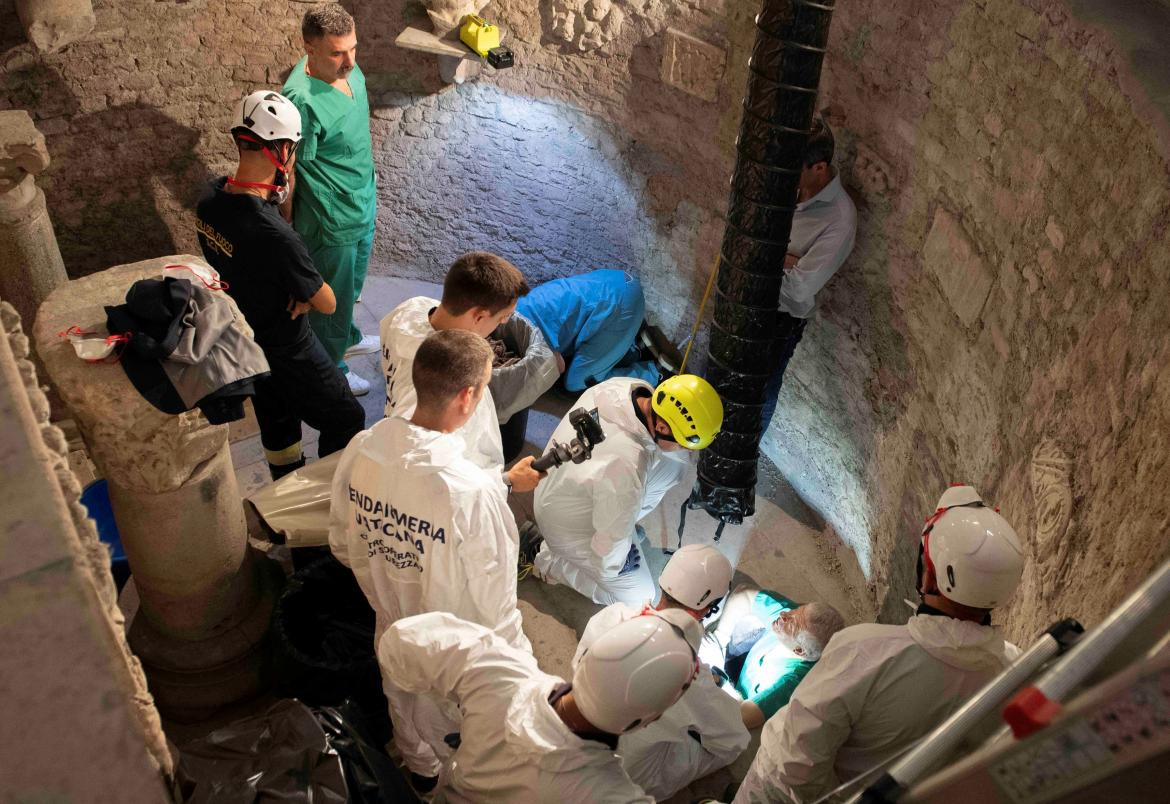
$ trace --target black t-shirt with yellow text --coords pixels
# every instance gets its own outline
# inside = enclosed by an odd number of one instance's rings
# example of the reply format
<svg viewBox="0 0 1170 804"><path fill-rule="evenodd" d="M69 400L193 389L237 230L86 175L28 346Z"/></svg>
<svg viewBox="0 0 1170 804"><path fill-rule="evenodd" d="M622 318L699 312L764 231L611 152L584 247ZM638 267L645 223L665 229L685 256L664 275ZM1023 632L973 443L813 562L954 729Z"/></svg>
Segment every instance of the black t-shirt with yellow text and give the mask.
<svg viewBox="0 0 1170 804"><path fill-rule="evenodd" d="M288 311L290 300L306 302L320 290L324 281L315 267L303 240L281 216L276 206L254 195L230 193L225 190L226 176L213 181L198 203L196 226L199 242L206 260L228 285L227 293L234 299L254 333L255 341L262 346L293 346L308 337L307 315L292 319Z"/></svg>

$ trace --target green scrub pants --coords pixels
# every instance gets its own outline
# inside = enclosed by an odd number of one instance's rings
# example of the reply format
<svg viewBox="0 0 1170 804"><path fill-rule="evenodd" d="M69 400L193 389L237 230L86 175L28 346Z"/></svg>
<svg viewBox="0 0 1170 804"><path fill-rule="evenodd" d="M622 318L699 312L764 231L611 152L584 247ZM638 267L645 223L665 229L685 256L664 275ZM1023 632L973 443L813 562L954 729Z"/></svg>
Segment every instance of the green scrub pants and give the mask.
<svg viewBox="0 0 1170 804"><path fill-rule="evenodd" d="M354 305L364 286L373 239L373 229L357 243L344 245L325 245L308 242L310 254L318 271L331 287L336 298L336 311L329 316L312 310L309 314L309 323L330 357L344 374L349 370L343 358L346 349L358 343L362 337L362 333L354 323Z"/></svg>

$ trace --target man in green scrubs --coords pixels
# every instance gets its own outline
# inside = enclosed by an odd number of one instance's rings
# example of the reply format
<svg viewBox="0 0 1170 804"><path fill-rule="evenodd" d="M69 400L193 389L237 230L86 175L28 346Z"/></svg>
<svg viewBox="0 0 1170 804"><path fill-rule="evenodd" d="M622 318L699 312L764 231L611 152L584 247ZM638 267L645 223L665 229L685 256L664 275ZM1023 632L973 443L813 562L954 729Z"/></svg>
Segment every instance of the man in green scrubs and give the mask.
<svg viewBox="0 0 1170 804"><path fill-rule="evenodd" d="M337 307L333 314L310 313L308 321L326 350L343 372L356 396L369 392L370 383L348 369L345 357L379 350L378 335L363 336L353 322L353 308L364 284L373 237L376 208L375 180L369 124L369 107L364 76L356 61L357 34L353 18L337 3L312 7L304 16L302 27L306 55L293 68L281 91L300 111L303 129L297 157L291 209L282 209L307 244L315 266L335 292Z"/></svg>
<svg viewBox="0 0 1170 804"><path fill-rule="evenodd" d="M833 634L845 626L843 618L832 606L817 602L800 605L778 594L740 586L728 598L724 613L714 634L716 641L725 652L725 672L742 701L740 713L747 728L757 728L786 704L799 683L813 666Z"/></svg>

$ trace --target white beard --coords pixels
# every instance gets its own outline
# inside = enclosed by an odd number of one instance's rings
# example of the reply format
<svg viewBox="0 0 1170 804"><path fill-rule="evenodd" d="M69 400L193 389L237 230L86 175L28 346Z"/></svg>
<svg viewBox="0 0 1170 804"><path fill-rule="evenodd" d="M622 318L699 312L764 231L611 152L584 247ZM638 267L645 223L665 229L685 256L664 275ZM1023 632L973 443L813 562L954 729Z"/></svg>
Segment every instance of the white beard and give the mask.
<svg viewBox="0 0 1170 804"><path fill-rule="evenodd" d="M785 632L773 629L774 634L776 635L781 646L791 653L794 658L802 659L804 655L794 652L799 647L799 643L796 638L790 635Z"/></svg>

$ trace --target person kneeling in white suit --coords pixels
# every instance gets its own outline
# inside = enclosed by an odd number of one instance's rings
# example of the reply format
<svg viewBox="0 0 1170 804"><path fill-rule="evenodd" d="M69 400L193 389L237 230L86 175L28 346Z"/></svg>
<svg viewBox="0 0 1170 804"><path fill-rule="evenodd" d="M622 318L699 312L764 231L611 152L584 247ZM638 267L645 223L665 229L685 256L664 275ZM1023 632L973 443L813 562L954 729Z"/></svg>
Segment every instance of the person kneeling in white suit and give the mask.
<svg viewBox="0 0 1170 804"><path fill-rule="evenodd" d="M695 648L702 634L695 620L680 612L667 611L626 621L598 639L576 668L571 684L541 671L531 653L517 649L486 628L440 612L402 619L389 628L378 644L379 662L394 685L414 693L432 693L457 704L463 716L458 746L443 768L434 800L449 802L522 802L526 804L650 804L654 801L627 776L615 751L619 735L647 725L678 700L694 677L698 666Z"/></svg>
<svg viewBox="0 0 1170 804"><path fill-rule="evenodd" d="M709 666L701 665L696 680L678 702L664 712L661 718L644 728L621 736L617 747L623 765L631 779L657 800L667 799L695 780L733 762L748 747L750 736L741 718L739 702L719 688ZM727 594L733 571L730 562L712 545L686 545L671 557L659 579L661 594L656 610L680 612L699 622L713 612ZM648 604L639 608L618 602L605 608L589 619L572 662L575 669L596 641L619 624L640 616L650 609Z"/></svg>
<svg viewBox="0 0 1170 804"><path fill-rule="evenodd" d="M502 257L486 252L470 252L459 257L447 271L441 301L420 295L404 301L382 319L379 326L386 393L385 416L412 417L418 399L411 371L416 352L423 340L437 331L458 330L471 332L485 339L514 313L517 299L530 292L526 280L518 269ZM504 463L503 449L495 405L489 388L486 403L477 407L463 429L469 460L486 469L496 468Z"/></svg>
<svg viewBox="0 0 1170 804"><path fill-rule="evenodd" d="M572 408L596 409L605 438L593 448L592 457L582 463L561 465L538 489L534 499L534 515L543 543L537 552L533 543L524 544L525 559L532 562L535 576L549 583L565 583L597 603L608 605L617 601L638 606L655 595L654 582L634 540L636 522L656 508L666 493L684 479L688 464L684 453L708 447L722 426L723 408L717 392L707 381L694 375L679 375L653 387L640 380L618 378L607 380L585 391ZM576 434L567 414L553 433L552 439L564 443Z"/></svg>
<svg viewBox="0 0 1170 804"><path fill-rule="evenodd" d="M531 650L522 626L516 598L518 542L517 525L506 501L505 478L518 490L532 490L540 479L528 457L504 474L475 465L463 440L464 426L482 402L492 363L492 350L483 337L467 331L445 330L427 336L413 360L412 375L418 403L410 420L394 416L359 434L345 450L333 481L329 543L336 558L352 569L376 614L376 636L401 617L443 610L483 626L520 651ZM409 770L423 779L413 781L424 788L438 772L446 734L457 730L456 715L386 683L397 745Z"/></svg>

